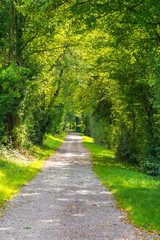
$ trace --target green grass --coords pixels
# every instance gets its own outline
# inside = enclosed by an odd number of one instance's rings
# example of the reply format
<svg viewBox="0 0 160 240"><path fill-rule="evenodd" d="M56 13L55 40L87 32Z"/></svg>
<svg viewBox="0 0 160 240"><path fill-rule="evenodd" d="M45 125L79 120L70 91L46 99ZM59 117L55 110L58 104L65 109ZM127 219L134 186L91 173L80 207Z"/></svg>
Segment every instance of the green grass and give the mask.
<svg viewBox="0 0 160 240"><path fill-rule="evenodd" d="M36 176L38 172L39 172L43 165L44 160L54 153L54 150L58 148L58 147L63 141L65 137L65 135L61 136L57 136L47 135L45 139L44 138L43 146L32 146L28 153L28 151L24 151L20 153L17 151L10 151L4 148L1 149L0 164L0 206L3 211L3 207L5 207L7 200L11 199L18 191L20 187L27 183L29 180Z"/></svg>
<svg viewBox="0 0 160 240"><path fill-rule="evenodd" d="M31 154L32 154L37 158L41 160L43 160L47 158L52 154L53 154L54 150L56 150L61 143L62 143L65 138L66 134L64 134L60 136L45 135L47 136L44 138L43 145L41 147L37 146L34 145L30 150Z"/></svg>
<svg viewBox="0 0 160 240"><path fill-rule="evenodd" d="M113 192L115 199L118 203L120 207L128 212L128 218L136 225L145 229L150 230L157 230L160 234L160 181L153 178L141 172L137 171L138 169L132 165L118 161L115 159L114 151L105 149L101 146L94 143L93 139L85 136L83 136L83 142L86 147L91 151L91 157L93 160L93 169L96 174L101 180L104 185Z"/></svg>

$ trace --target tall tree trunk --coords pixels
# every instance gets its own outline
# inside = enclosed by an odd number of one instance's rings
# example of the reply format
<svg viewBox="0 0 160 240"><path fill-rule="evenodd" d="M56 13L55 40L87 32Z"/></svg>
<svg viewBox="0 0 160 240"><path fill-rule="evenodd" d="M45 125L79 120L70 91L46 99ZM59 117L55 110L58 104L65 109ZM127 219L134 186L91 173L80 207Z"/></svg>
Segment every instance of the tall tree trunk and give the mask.
<svg viewBox="0 0 160 240"><path fill-rule="evenodd" d="M18 126L18 121L19 119L17 113L13 118L13 130L17 131L16 130L15 128L19 127ZM17 149L18 147L18 137L16 132L13 133L13 138L14 148Z"/></svg>
<svg viewBox="0 0 160 240"><path fill-rule="evenodd" d="M7 129L8 134L12 139L14 148L17 149L18 145L18 141L16 131L17 126L18 128L18 114L13 112L12 113L8 113L7 116L6 131ZM14 61L15 43L15 10L15 6L14 1L12 1L11 6L11 15L10 32L10 40L9 57L9 65ZM18 104L18 99L15 99L15 106L19 105Z"/></svg>
<svg viewBox="0 0 160 240"><path fill-rule="evenodd" d="M12 139L13 137L14 148L17 149L18 147L18 139L17 132L16 132L18 127L19 119L18 113L16 113L18 112L14 113L13 118L13 130L12 137L13 135ZM19 104L19 100L20 99L16 98L16 104L15 102L16 108L17 108Z"/></svg>
<svg viewBox="0 0 160 240"><path fill-rule="evenodd" d="M11 16L10 31L10 42L9 57L9 64L11 64L12 60L13 62L14 52L14 43L15 27L15 8L14 3L12 0L11 11Z"/></svg>

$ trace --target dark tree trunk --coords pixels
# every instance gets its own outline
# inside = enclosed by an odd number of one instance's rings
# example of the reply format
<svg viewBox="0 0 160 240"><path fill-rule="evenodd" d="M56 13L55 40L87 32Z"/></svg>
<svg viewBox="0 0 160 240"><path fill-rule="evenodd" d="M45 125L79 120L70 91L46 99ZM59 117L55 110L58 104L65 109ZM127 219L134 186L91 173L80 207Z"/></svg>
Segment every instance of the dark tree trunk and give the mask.
<svg viewBox="0 0 160 240"><path fill-rule="evenodd" d="M19 104L19 99L17 98L15 99L14 108L14 112L7 113L6 131L7 133L10 137L12 139L14 148L17 149L18 147L18 139L16 131L16 129L18 126L18 122L19 118L17 112L17 108ZM9 57L9 66L15 59L13 58L17 57L15 53L16 48L15 45L16 29L17 31L16 26L17 22L16 21L16 16L15 5L14 1L12 1L11 8L11 15L10 32L10 40ZM16 44L18 44L18 35L17 38Z"/></svg>
<svg viewBox="0 0 160 240"><path fill-rule="evenodd" d="M14 42L15 26L15 9L14 2L12 2L11 11L11 16L10 31L10 42L9 57L9 64L11 64L12 60L13 62L14 52Z"/></svg>
<svg viewBox="0 0 160 240"><path fill-rule="evenodd" d="M15 150L16 149L18 148L18 140L17 133L15 132L11 135L13 135L13 141ZM18 119L19 121L18 115L14 115L16 116L13 116L13 130L14 132L14 128L16 132L16 128L18 127Z"/></svg>

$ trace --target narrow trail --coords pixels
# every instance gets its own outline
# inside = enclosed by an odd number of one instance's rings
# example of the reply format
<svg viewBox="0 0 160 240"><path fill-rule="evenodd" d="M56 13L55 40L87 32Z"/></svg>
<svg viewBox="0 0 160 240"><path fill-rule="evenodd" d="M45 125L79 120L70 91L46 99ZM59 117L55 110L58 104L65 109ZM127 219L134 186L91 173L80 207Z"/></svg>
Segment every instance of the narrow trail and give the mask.
<svg viewBox="0 0 160 240"><path fill-rule="evenodd" d="M0 240L21 240L25 239L30 240L73 240L77 239L82 240L98 240L109 239L113 240L132 239L138 240L143 239L153 239L153 236L149 235L145 232L141 232L133 226L125 221L125 214L116 209L116 204L111 193L102 186L98 178L94 175L90 158L90 154L82 144L81 136L75 133L69 133L66 139L53 156L46 161L42 172L35 178L22 188L22 191L9 204L5 211L4 216L0 218Z"/></svg>

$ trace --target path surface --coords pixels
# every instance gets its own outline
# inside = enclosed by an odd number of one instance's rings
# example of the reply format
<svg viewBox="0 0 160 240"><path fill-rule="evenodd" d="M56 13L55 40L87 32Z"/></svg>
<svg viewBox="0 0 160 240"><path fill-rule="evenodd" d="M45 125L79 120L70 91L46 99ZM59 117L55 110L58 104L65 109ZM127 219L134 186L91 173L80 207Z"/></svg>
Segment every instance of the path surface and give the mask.
<svg viewBox="0 0 160 240"><path fill-rule="evenodd" d="M141 233L136 228L125 222L125 215L116 208L116 205L110 192L105 190L92 171L92 167L88 152L81 143L81 138L78 134L70 133L61 146L52 157L47 160L44 168L40 174L21 190L18 196L14 198L8 206L3 217L0 220L0 240L25 240L52 240L91 240L89 239L98 240L109 239L113 240L132 239L153 239L153 236L147 236L145 232Z"/></svg>

